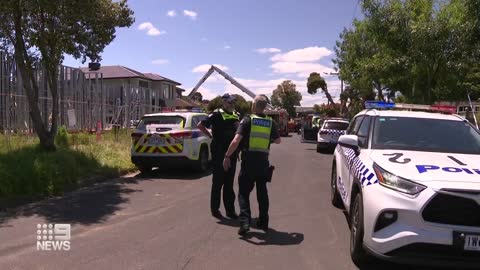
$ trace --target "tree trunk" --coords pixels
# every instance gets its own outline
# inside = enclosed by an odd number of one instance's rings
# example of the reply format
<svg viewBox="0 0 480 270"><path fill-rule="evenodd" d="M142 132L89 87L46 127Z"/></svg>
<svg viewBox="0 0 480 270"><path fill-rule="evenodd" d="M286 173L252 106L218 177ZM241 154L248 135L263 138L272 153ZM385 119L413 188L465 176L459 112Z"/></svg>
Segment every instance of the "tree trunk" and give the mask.
<svg viewBox="0 0 480 270"><path fill-rule="evenodd" d="M24 88L27 96L29 107L29 113L33 123L34 128L39 138L41 147L45 150L50 151L54 151L55 149L54 141L49 134L41 118L41 114L38 105L38 91L39 93L38 85L32 70L32 63L28 55L23 38L22 20L21 7L17 6L14 22L15 28L15 35L14 50L15 60L21 79Z"/></svg>
<svg viewBox="0 0 480 270"><path fill-rule="evenodd" d="M333 104L335 103L332 98L332 97L326 88L325 90L322 91L325 93L325 94L329 103Z"/></svg>

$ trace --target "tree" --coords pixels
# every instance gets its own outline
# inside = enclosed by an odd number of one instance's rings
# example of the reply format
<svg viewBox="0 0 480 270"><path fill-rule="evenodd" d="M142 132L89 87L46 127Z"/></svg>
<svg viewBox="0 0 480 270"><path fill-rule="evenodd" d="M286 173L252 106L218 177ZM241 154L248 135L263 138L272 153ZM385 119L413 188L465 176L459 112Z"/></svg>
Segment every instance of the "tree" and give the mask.
<svg viewBox="0 0 480 270"><path fill-rule="evenodd" d="M334 62L340 73L340 78L350 85L363 96L367 96L369 91L376 90L375 98L380 100L393 99L399 91L408 102L429 104L439 100L452 100L465 99L467 91L478 96L479 82L478 71L480 56L480 19L480 0L461 0L451 1L429 0L363 0L362 6L364 20L354 22L352 27L343 31L335 48L336 56Z"/></svg>
<svg viewBox="0 0 480 270"><path fill-rule="evenodd" d="M320 75L319 73L313 72L313 74L312 72L308 78L307 83L307 85L308 93L313 95L317 93L318 89L322 90L326 96L329 103L334 104L332 97L328 91L327 87L327 83L325 81Z"/></svg>
<svg viewBox="0 0 480 270"><path fill-rule="evenodd" d="M221 97L222 96L218 96L211 100L210 100L207 106L207 110L208 112L212 112L217 109L223 107L223 101Z"/></svg>
<svg viewBox="0 0 480 270"><path fill-rule="evenodd" d="M285 109L288 113L290 117L294 117L296 114L295 106L300 106L300 101L302 100L302 96L300 92L296 90L296 85L289 80L281 82L273 92L271 97L271 101L272 105Z"/></svg>
<svg viewBox="0 0 480 270"><path fill-rule="evenodd" d="M130 27L134 21L133 12L129 8L125 0L116 1L108 0L95 0L79 1L57 0L42 1L26 0L3 0L0 8L0 49L13 52L17 68L27 95L31 119L43 149L50 151L55 150L54 138L57 132L59 109L59 97L58 90L59 66L63 60L64 54L68 54L77 59L81 58L84 64L88 57L93 63L101 60L100 54L107 45L112 42L115 37L116 27ZM42 121L39 106L39 85L33 68L41 66L44 71L52 100L52 114L51 127Z"/></svg>
<svg viewBox="0 0 480 270"><path fill-rule="evenodd" d="M202 102L203 98L202 94L199 92L195 92L192 97L192 100L200 102Z"/></svg>
<svg viewBox="0 0 480 270"><path fill-rule="evenodd" d="M242 96L236 94L232 95L236 97L235 110L241 115L239 116L244 116L247 114L251 113L251 102L247 102ZM208 102L207 109L207 111L212 112L217 109L223 107L223 101L221 97L222 96L217 96L217 97Z"/></svg>

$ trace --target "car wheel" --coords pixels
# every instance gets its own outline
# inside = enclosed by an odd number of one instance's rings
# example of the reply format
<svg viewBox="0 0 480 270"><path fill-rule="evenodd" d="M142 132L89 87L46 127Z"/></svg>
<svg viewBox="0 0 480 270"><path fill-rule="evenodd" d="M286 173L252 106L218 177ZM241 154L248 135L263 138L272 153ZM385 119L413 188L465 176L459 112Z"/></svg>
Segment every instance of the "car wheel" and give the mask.
<svg viewBox="0 0 480 270"><path fill-rule="evenodd" d="M137 165L137 167L141 173L142 174L147 174L147 173L151 172L152 168L152 167L141 165Z"/></svg>
<svg viewBox="0 0 480 270"><path fill-rule="evenodd" d="M338 208L343 208L343 204L339 193L337 187L337 183L336 178L337 180L336 164L337 163L333 162L331 174L331 201L332 205Z"/></svg>
<svg viewBox="0 0 480 270"><path fill-rule="evenodd" d="M208 168L209 164L208 155L208 151L206 147L204 146L202 146L199 154L199 158L197 162L197 170L201 172L205 172Z"/></svg>
<svg viewBox="0 0 480 270"><path fill-rule="evenodd" d="M360 265L364 264L368 260L368 256L363 247L364 226L363 215L363 203L362 194L358 193L355 197L350 213L350 232L351 230L350 239L350 252L352 260L355 264Z"/></svg>
<svg viewBox="0 0 480 270"><path fill-rule="evenodd" d="M322 151L322 150L319 144L318 143L316 149L317 153L321 153Z"/></svg>

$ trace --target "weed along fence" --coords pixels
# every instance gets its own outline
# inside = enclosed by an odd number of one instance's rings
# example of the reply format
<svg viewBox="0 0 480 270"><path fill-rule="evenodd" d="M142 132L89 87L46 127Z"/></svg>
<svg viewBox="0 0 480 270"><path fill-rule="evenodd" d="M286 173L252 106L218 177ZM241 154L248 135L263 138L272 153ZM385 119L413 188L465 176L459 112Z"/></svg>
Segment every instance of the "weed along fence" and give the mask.
<svg viewBox="0 0 480 270"><path fill-rule="evenodd" d="M100 126L104 129L109 129L113 126L124 128L129 128L134 121L139 119L143 114L154 111L159 111L160 107L152 106L150 89L132 85L105 86L102 73L95 72L84 72L80 69L60 65L58 82L59 102L59 125L65 125L69 131L94 131ZM30 118L28 100L12 56L0 51L0 133L7 134L26 134L35 132ZM38 101L42 118L45 123L51 124L52 114L52 100L43 68L34 68L35 78L39 86Z"/></svg>

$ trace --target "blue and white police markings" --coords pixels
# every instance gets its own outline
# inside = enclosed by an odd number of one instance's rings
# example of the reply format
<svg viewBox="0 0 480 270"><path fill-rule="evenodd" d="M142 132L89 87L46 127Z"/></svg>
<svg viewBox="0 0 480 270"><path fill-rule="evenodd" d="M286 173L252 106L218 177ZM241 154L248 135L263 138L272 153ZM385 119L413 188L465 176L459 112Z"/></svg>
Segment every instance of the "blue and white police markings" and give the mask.
<svg viewBox="0 0 480 270"><path fill-rule="evenodd" d="M253 125L265 127L270 127L271 123L269 120L264 119L254 118L253 121Z"/></svg>
<svg viewBox="0 0 480 270"><path fill-rule="evenodd" d="M451 173L458 173L475 174L475 173L480 175L480 169L459 168L455 167L442 167L434 165L416 165L417 170L420 174L424 173L428 173L430 171L435 171L440 170Z"/></svg>

